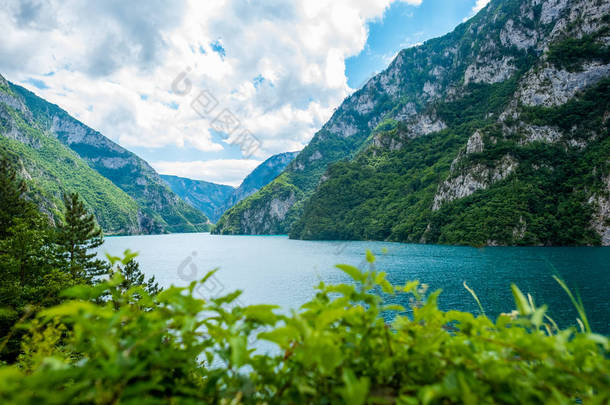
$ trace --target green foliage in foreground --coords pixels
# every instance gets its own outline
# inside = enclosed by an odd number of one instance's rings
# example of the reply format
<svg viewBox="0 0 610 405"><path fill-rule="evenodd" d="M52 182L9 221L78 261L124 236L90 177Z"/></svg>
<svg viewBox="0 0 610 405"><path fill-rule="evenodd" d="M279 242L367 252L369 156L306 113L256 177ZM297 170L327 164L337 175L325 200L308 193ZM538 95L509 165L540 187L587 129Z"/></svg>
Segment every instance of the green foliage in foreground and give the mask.
<svg viewBox="0 0 610 405"><path fill-rule="evenodd" d="M537 307L513 285L518 310L494 320L458 311L441 312L436 305L440 290L426 296L425 288L414 281L402 286L391 286L383 273L373 270L374 256L366 254L372 270L366 272L347 265L337 266L353 278L353 284L326 285L321 283L314 298L289 315L280 314L274 306L260 305L242 307L235 304L239 292L207 301L195 296L208 277L185 288L172 287L152 297L143 287L121 288L122 278L118 273L102 285L73 287L64 293L69 300L43 311L27 325L28 335L19 364L0 368L0 400L4 403L124 403L238 403L397 404L562 404L578 402L600 404L610 401L610 366L608 338L590 333L583 312L580 332L573 328L559 331L545 314L546 307ZM411 296L411 309L384 305L381 294ZM252 349L254 336L275 346L265 354ZM397 314L390 326L381 315L390 310Z"/></svg>

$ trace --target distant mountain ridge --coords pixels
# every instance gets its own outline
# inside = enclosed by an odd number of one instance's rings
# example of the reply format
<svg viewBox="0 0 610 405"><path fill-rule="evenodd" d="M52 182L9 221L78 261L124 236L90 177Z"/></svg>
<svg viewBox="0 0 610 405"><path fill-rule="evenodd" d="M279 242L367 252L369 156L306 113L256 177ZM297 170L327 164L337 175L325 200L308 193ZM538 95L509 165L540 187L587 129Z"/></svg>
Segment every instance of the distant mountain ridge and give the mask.
<svg viewBox="0 0 610 405"><path fill-rule="evenodd" d="M10 83L0 75L0 143L2 152L20 166L22 176L26 178L41 209L49 214L50 219L60 218L63 207L60 194L70 191L78 191L106 233L119 234L180 232L204 231L210 228L209 220L204 214L187 204L174 194L153 169L143 160L82 123L57 106L46 101L23 87Z"/></svg>
<svg viewBox="0 0 610 405"><path fill-rule="evenodd" d="M298 154L300 152L287 152L278 154L272 156L255 168L242 182L225 203L223 207L223 212L232 207L245 198L253 194L268 184L276 178Z"/></svg>
<svg viewBox="0 0 610 405"><path fill-rule="evenodd" d="M492 0L483 10L449 34L399 52L388 68L346 99L308 145L277 179L224 214L214 231L223 234L260 234L289 233L292 238L315 239L371 239L413 242L488 245L567 245L610 244L610 143L608 139L610 52L610 2L591 0Z"/></svg>
<svg viewBox="0 0 610 405"><path fill-rule="evenodd" d="M161 175L162 179L167 183L174 192L194 207L205 213L212 222L216 222L224 212L246 197L254 193L275 179L295 157L299 152L286 152L272 156L256 167L242 182L238 188L209 182L168 175Z"/></svg>
<svg viewBox="0 0 610 405"><path fill-rule="evenodd" d="M231 186L213 183L200 180L196 180L170 175L161 175L161 178L168 184L171 189L185 201L203 212L212 222L216 222L222 213L222 208L227 200L234 192L235 188Z"/></svg>

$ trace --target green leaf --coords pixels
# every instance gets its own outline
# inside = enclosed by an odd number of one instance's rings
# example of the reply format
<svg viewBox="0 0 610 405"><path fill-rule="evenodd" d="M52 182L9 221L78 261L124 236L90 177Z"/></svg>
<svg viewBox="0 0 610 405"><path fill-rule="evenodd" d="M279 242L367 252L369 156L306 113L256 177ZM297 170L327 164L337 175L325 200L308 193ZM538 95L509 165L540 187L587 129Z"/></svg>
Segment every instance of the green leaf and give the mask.
<svg viewBox="0 0 610 405"><path fill-rule="evenodd" d="M247 343L247 338L244 334L232 337L229 341L229 343L231 350L231 361L234 366L239 367L245 364L246 360L248 356Z"/></svg>
<svg viewBox="0 0 610 405"><path fill-rule="evenodd" d="M396 304L388 304L390 305L385 305L381 307L381 310L384 311L392 311L403 312L406 310L404 306Z"/></svg>
<svg viewBox="0 0 610 405"><path fill-rule="evenodd" d="M121 261L122 260L121 258L117 256L113 256L108 253L106 253L106 257L108 261L109 261L111 265L115 265L114 264Z"/></svg>
<svg viewBox="0 0 610 405"><path fill-rule="evenodd" d="M366 250L366 258L367 262L372 264L373 263L375 262L375 257L371 251L370 250Z"/></svg>
<svg viewBox="0 0 610 405"><path fill-rule="evenodd" d="M483 315L485 315L485 312L483 307L478 297L474 291L474 290L469 287L466 282L465 280L463 283L464 288L471 294L477 303L482 314Z"/></svg>
<svg viewBox="0 0 610 405"><path fill-rule="evenodd" d="M524 295L520 290L515 284L510 284L517 308L520 314L526 316L532 314L532 309L530 306L528 301Z"/></svg>
<svg viewBox="0 0 610 405"><path fill-rule="evenodd" d="M380 284L383 292L387 294L394 294L394 288L388 280L384 279L383 279Z"/></svg>
<svg viewBox="0 0 610 405"><path fill-rule="evenodd" d="M542 327L541 326L547 310L547 307L548 306L544 305L540 307L535 309L531 317L531 320L532 324L538 328Z"/></svg>
<svg viewBox="0 0 610 405"><path fill-rule="evenodd" d="M280 347L285 348L289 346L291 342L298 340L299 336L299 333L297 329L291 326L283 326L285 327L280 327L268 332L263 332L258 335L259 339L269 341L275 343Z"/></svg>
<svg viewBox="0 0 610 405"><path fill-rule="evenodd" d="M127 249L124 252L124 257L121 261L123 265L126 265L136 257L138 256L138 253L136 252L131 252L131 250Z"/></svg>
<svg viewBox="0 0 610 405"><path fill-rule="evenodd" d="M352 370L346 369L343 373L342 378L344 386L338 390L346 404L355 405L362 405L366 402L370 386L370 380L365 377L358 379Z"/></svg>
<svg viewBox="0 0 610 405"><path fill-rule="evenodd" d="M607 351L610 349L610 345L608 337L599 334L591 333L587 335L587 338L599 344Z"/></svg>
<svg viewBox="0 0 610 405"><path fill-rule="evenodd" d="M419 281L411 281L406 283L402 290L404 291L402 292L409 293L415 291L416 291L417 288L419 284Z"/></svg>
<svg viewBox="0 0 610 405"><path fill-rule="evenodd" d="M584 329L587 333L592 333L585 310L584 305L581 300L579 296L575 298L571 291L565 282L557 276L553 274L553 277L556 281L568 295L572 303L576 309L580 317L580 321L582 322Z"/></svg>
<svg viewBox="0 0 610 405"><path fill-rule="evenodd" d="M337 308L335 309L331 309L324 311L320 314L316 320L316 329L321 330L325 328L332 323L340 319L346 315L346 310L343 308Z"/></svg>
<svg viewBox="0 0 610 405"><path fill-rule="evenodd" d="M352 279L358 282L361 282L365 280L365 277L363 273L357 268L353 266L345 264L337 264L336 267L348 274Z"/></svg>
<svg viewBox="0 0 610 405"><path fill-rule="evenodd" d="M275 323L277 320L277 316L273 312L273 310L279 308L278 306L274 305L253 305L247 306L244 310L244 316L249 319L257 321L261 323L270 325Z"/></svg>

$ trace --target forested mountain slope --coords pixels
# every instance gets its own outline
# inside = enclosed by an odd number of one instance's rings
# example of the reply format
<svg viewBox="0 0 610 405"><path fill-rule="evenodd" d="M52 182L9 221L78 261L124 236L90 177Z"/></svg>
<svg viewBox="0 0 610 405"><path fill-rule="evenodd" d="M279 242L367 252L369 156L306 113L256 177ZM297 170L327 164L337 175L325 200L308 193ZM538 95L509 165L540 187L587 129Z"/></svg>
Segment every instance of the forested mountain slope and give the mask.
<svg viewBox="0 0 610 405"><path fill-rule="evenodd" d="M212 222L216 222L222 213L224 205L228 198L233 194L236 189L227 185L217 184L200 180L196 180L170 175L161 175L161 177L178 196L191 205L204 213Z"/></svg>
<svg viewBox="0 0 610 405"><path fill-rule="evenodd" d="M22 176L28 180L33 191L32 196L52 219L60 216L63 206L61 195L68 191L75 191L80 194L106 233L154 233L207 230L210 222L201 212L185 203L166 186L156 172L143 160L72 117L56 105L49 103L23 88L8 82L0 75L0 143L3 153L9 155L22 169Z"/></svg>
<svg viewBox="0 0 610 405"><path fill-rule="evenodd" d="M479 14L448 35L400 52L388 68L347 99L302 153L277 180L227 213L236 217L227 219L226 233L269 233L290 231L291 237L314 239L386 239L415 242L469 244L609 244L610 149L608 143L608 111L610 61L609 2L593 0L493 0Z"/></svg>
<svg viewBox="0 0 610 405"><path fill-rule="evenodd" d="M287 152L273 155L258 166L245 178L237 189L236 188L223 205L220 211L220 215L233 207L246 198L255 193L278 177L290 163L295 159L299 152ZM225 222L219 222L212 232L219 233L219 230L226 228ZM222 218L233 218L232 214Z"/></svg>

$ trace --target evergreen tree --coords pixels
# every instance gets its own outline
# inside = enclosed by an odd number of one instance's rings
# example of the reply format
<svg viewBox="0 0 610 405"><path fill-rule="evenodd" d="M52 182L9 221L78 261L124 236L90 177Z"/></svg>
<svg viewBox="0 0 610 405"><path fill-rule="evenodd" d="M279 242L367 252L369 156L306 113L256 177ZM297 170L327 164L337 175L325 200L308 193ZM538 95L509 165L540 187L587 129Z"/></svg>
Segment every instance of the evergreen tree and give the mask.
<svg viewBox="0 0 610 405"><path fill-rule="evenodd" d="M143 286L147 292L152 295L156 295L161 289L153 276L147 280L145 280L145 275L141 271L139 267L139 263L134 260L130 260L127 264L123 266L120 270L124 278L124 282L120 286L125 290L135 286Z"/></svg>
<svg viewBox="0 0 610 405"><path fill-rule="evenodd" d="M26 199L27 188L25 182L19 178L13 165L6 156L0 156L0 278L3 288L14 289L11 295L19 295L26 285L31 286L39 283L43 273L49 269L53 262L52 244L50 238L51 230L48 220L40 214L34 203Z"/></svg>
<svg viewBox="0 0 610 405"><path fill-rule="evenodd" d="M57 254L52 237L53 233L48 219L40 213L34 203L26 199L27 189L25 182L19 178L13 165L7 157L0 155L0 343L5 346L0 352L0 361L14 362L21 349L21 339L24 331L15 327L15 323L32 315L40 307L58 304L60 291L74 284L72 278L56 260Z"/></svg>
<svg viewBox="0 0 610 405"><path fill-rule="evenodd" d="M101 229L97 225L94 216L87 211L83 203L76 192L68 195L64 195L64 203L66 208L65 215L65 222L61 224L58 230L57 242L62 250L62 255L66 260L69 271L74 278L80 278L90 282L97 277L107 273L108 267L104 261L96 258L96 252L89 252L103 244L103 234Z"/></svg>
<svg viewBox="0 0 610 405"><path fill-rule="evenodd" d="M13 165L6 156L0 156L0 240L9 236L9 230L12 226L16 218L27 218L37 214L34 204L24 199L27 189L25 182L19 178Z"/></svg>

